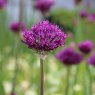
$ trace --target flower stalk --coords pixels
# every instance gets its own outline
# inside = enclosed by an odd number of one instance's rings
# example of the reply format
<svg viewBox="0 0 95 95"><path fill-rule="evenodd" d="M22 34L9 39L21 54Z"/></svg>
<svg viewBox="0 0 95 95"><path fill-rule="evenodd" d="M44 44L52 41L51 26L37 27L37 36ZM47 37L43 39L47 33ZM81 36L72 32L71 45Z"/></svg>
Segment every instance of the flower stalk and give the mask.
<svg viewBox="0 0 95 95"><path fill-rule="evenodd" d="M43 60L44 59L40 58L40 95L44 95L44 71Z"/></svg>
<svg viewBox="0 0 95 95"><path fill-rule="evenodd" d="M15 52L15 65L14 74L13 78L12 87L11 95L13 95L13 93L15 93L16 82L18 70L18 54L20 53L18 53L20 45L18 38L19 37L16 37L16 41Z"/></svg>
<svg viewBox="0 0 95 95"><path fill-rule="evenodd" d="M0 66L0 93L3 95L5 95L5 93L3 85L3 66L1 65L3 65L1 61Z"/></svg>
<svg viewBox="0 0 95 95"><path fill-rule="evenodd" d="M13 78L12 87L11 95L15 95L15 89L17 76L18 70L18 65L19 67L18 63L18 59L19 55L18 56L19 52L20 44L19 36L22 29L23 31L24 26L21 22L23 21L24 5L24 1L23 0L19 0L19 21L20 23L16 23L12 26L12 30L16 32L17 32L16 37L16 42L15 46L16 44L15 49L15 67L14 74ZM15 26L17 27L14 27Z"/></svg>
<svg viewBox="0 0 95 95"><path fill-rule="evenodd" d="M77 77L79 73L79 66L76 67L76 72L74 77L74 81L73 85L74 87L77 82L77 78L79 77ZM73 89L73 94L71 95L76 95L75 91Z"/></svg>
<svg viewBox="0 0 95 95"><path fill-rule="evenodd" d="M93 95L92 90L93 84L91 71L89 65L87 63L86 68L89 78L89 83L90 81L89 86L89 95Z"/></svg>
<svg viewBox="0 0 95 95"><path fill-rule="evenodd" d="M70 67L72 66L68 66L67 69L67 73L66 84L66 88L65 92L66 90L65 95L69 95L69 83L70 71Z"/></svg>

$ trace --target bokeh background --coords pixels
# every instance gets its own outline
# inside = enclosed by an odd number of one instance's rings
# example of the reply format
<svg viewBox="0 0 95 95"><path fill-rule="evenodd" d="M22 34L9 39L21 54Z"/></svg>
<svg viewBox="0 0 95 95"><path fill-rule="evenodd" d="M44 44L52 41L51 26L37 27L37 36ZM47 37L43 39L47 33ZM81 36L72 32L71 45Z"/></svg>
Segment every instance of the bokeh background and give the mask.
<svg viewBox="0 0 95 95"><path fill-rule="evenodd" d="M95 13L95 0L76 0L79 1L77 4L75 0L55 0L55 4L54 5L50 11L50 14L48 18L51 22L56 24L60 26L68 35L68 37L65 43L66 43L64 47L73 46L74 46L74 48L78 50L77 48L77 44L84 40L91 40L94 44L95 42L95 18L91 21L85 18L81 17L81 16L80 12L84 10L88 12L90 14ZM19 21L20 11L21 6L20 5L20 0L8 0L6 6L2 9L0 9L0 68L1 72L0 73L0 95L10 95L10 94L12 87L12 81L14 72L15 64L15 46L16 34L11 31L9 25L13 22ZM18 53L19 58L18 59L18 63L19 63L17 76L16 83L16 94L19 95L39 95L39 67L39 59L35 54L34 52L33 52L24 45L23 46L22 42ZM49 54L44 63L45 79L45 95L66 95L64 94L66 82L66 67L60 62L56 59L54 55L59 49L53 52L49 53ZM89 92L89 81L88 74L85 67L86 61L83 61L80 65L71 67L71 72L69 80L70 86L69 95L73 95L73 91L75 91L76 95L90 95ZM27 28L29 29L34 24L42 20L43 16L40 11L35 10L33 6L35 0L22 0L22 12L22 21L25 22ZM94 67L91 67L91 70L93 78L93 86L92 91L93 89L93 95L95 95L95 73ZM77 68L79 69L77 72ZM76 77L76 82L75 80Z"/></svg>

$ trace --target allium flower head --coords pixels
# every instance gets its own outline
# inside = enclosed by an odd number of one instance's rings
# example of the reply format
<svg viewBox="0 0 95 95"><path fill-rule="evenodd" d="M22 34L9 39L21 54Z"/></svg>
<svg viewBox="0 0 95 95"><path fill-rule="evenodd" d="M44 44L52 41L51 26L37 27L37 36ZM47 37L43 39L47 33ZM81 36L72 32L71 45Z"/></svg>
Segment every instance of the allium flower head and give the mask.
<svg viewBox="0 0 95 95"><path fill-rule="evenodd" d="M79 64L82 60L83 59L82 55L74 51L73 48L69 47L67 48L66 48L58 53L56 54L56 58L64 64L66 65L70 65Z"/></svg>
<svg viewBox="0 0 95 95"><path fill-rule="evenodd" d="M14 93L10 94L13 95L17 95Z"/></svg>
<svg viewBox="0 0 95 95"><path fill-rule="evenodd" d="M80 17L82 18L86 18L88 15L87 11L83 10L81 11L80 12Z"/></svg>
<svg viewBox="0 0 95 95"><path fill-rule="evenodd" d="M81 3L83 1L81 0L75 0L75 3L76 5Z"/></svg>
<svg viewBox="0 0 95 95"><path fill-rule="evenodd" d="M82 53L87 54L91 52L93 48L93 43L91 41L87 40L88 41L84 41L79 44L79 48Z"/></svg>
<svg viewBox="0 0 95 95"><path fill-rule="evenodd" d="M54 0L36 0L35 2L35 6L34 7L39 10L43 12L49 11L53 4L54 4Z"/></svg>
<svg viewBox="0 0 95 95"><path fill-rule="evenodd" d="M4 8L6 6L7 2L7 0L0 0L0 9Z"/></svg>
<svg viewBox="0 0 95 95"><path fill-rule="evenodd" d="M10 27L11 30L16 33L20 32L20 31L25 29L25 24L21 22L15 22L11 24Z"/></svg>
<svg viewBox="0 0 95 95"><path fill-rule="evenodd" d="M28 47L37 51L50 51L60 46L63 46L64 44L65 38L67 37L62 30L60 30L58 26L52 24L47 21L42 21L44 22L41 22L35 25L33 25L31 29L27 31L23 31L22 33L23 39L23 41Z"/></svg>
<svg viewBox="0 0 95 95"><path fill-rule="evenodd" d="M88 21L93 22L95 22L95 14L90 14L88 17Z"/></svg>
<svg viewBox="0 0 95 95"><path fill-rule="evenodd" d="M95 66L95 53L89 58L88 59L88 63L93 66Z"/></svg>

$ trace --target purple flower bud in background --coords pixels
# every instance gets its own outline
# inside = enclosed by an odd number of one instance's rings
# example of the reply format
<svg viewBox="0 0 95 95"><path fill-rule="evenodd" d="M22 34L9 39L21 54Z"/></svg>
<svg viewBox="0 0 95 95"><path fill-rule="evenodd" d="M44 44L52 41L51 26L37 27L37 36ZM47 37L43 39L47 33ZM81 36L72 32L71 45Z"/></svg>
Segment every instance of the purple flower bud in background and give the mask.
<svg viewBox="0 0 95 95"><path fill-rule="evenodd" d="M95 14L90 14L88 17L88 21L91 22L95 22Z"/></svg>
<svg viewBox="0 0 95 95"><path fill-rule="evenodd" d="M82 53L87 54L91 52L93 48L93 43L91 41L87 40L88 41L84 41L79 44L79 49Z"/></svg>
<svg viewBox="0 0 95 95"><path fill-rule="evenodd" d="M95 53L89 58L88 59L88 63L93 66L95 66Z"/></svg>
<svg viewBox="0 0 95 95"><path fill-rule="evenodd" d="M0 9L4 8L6 6L7 2L7 0L0 0Z"/></svg>
<svg viewBox="0 0 95 95"><path fill-rule="evenodd" d="M77 5L83 2L81 1L83 0L74 0L75 4Z"/></svg>
<svg viewBox="0 0 95 95"><path fill-rule="evenodd" d="M17 95L14 93L10 94L13 95Z"/></svg>
<svg viewBox="0 0 95 95"><path fill-rule="evenodd" d="M17 33L25 29L25 27L26 27L24 23L20 22L14 22L10 25L10 28L13 32Z"/></svg>
<svg viewBox="0 0 95 95"><path fill-rule="evenodd" d="M69 47L67 48L66 48L55 55L58 60L62 62L62 63L66 65L70 65L79 64L82 60L83 59L82 55L76 52L73 48Z"/></svg>
<svg viewBox="0 0 95 95"><path fill-rule="evenodd" d="M66 35L62 30L60 30L58 26L52 24L47 21L42 21L44 22L41 22L35 25L33 25L31 29L27 31L28 30L23 31L22 33L23 39L22 41L30 48L40 52L45 51L50 51L60 46L63 46L64 44L64 42L67 36Z"/></svg>
<svg viewBox="0 0 95 95"><path fill-rule="evenodd" d="M86 18L88 15L87 11L83 10L81 11L80 12L80 17L82 18Z"/></svg>
<svg viewBox="0 0 95 95"><path fill-rule="evenodd" d="M39 10L43 12L49 11L53 4L54 4L54 0L36 0L35 3L34 7Z"/></svg>

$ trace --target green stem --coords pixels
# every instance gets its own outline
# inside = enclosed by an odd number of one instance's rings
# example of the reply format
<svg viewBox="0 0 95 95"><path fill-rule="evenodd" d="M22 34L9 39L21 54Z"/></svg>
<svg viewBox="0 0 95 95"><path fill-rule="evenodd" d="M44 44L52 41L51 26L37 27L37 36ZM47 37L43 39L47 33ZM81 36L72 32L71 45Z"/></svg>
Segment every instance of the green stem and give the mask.
<svg viewBox="0 0 95 95"><path fill-rule="evenodd" d="M0 94L5 95L5 93L3 85L3 72L2 68L2 64L1 62L1 66L0 75Z"/></svg>
<svg viewBox="0 0 95 95"><path fill-rule="evenodd" d="M89 83L90 81L89 86L89 95L93 95L92 90L93 85L92 76L89 65L86 65L87 73L89 74L87 74L89 77Z"/></svg>
<svg viewBox="0 0 95 95"><path fill-rule="evenodd" d="M24 0L19 0L19 22L22 22L24 17L23 18L24 14Z"/></svg>
<svg viewBox="0 0 95 95"><path fill-rule="evenodd" d="M78 22L75 29L75 39L76 43L80 43L83 39L84 31L84 25L83 21L79 18L78 17L77 22Z"/></svg>
<svg viewBox="0 0 95 95"><path fill-rule="evenodd" d="M2 82L0 82L0 93L3 95L5 95L4 88Z"/></svg>
<svg viewBox="0 0 95 95"><path fill-rule="evenodd" d="M70 67L71 66L67 67L67 72L66 85L66 89L65 92L66 90L65 95L69 95L69 83L70 71Z"/></svg>
<svg viewBox="0 0 95 95"><path fill-rule="evenodd" d="M44 68L43 63L43 59L40 59L40 95L44 95Z"/></svg>
<svg viewBox="0 0 95 95"><path fill-rule="evenodd" d="M16 52L15 52L16 54L15 54L15 70L14 70L14 77L13 76L12 91L11 94L14 94L15 91L15 86L16 86L16 78L17 78L17 73L18 73L18 54L20 53L18 51L19 51L20 43L19 43L20 41L18 40L18 37L17 37L17 39L16 39ZM23 13L24 13L24 1L23 0L19 0L19 22L22 22L23 21ZM20 31L17 31L20 32ZM18 36L18 35L17 35Z"/></svg>
<svg viewBox="0 0 95 95"><path fill-rule="evenodd" d="M1 60L0 65L0 94L5 95L5 93L3 83L4 76L3 73L3 62Z"/></svg>
<svg viewBox="0 0 95 95"><path fill-rule="evenodd" d="M87 95L87 90L86 77L84 75L86 75L85 70L84 70L83 74L82 78L83 76L83 95Z"/></svg>
<svg viewBox="0 0 95 95"><path fill-rule="evenodd" d="M77 78L79 70L79 69L78 65L76 68L76 72L74 77L74 81L73 86L74 87L77 82ZM73 94L71 95L76 95L75 91L73 89Z"/></svg>
<svg viewBox="0 0 95 95"><path fill-rule="evenodd" d="M16 81L18 70L18 57L20 44L17 36L16 41L15 54L15 65L14 74L13 78L12 87L11 95L14 93L15 93Z"/></svg>

